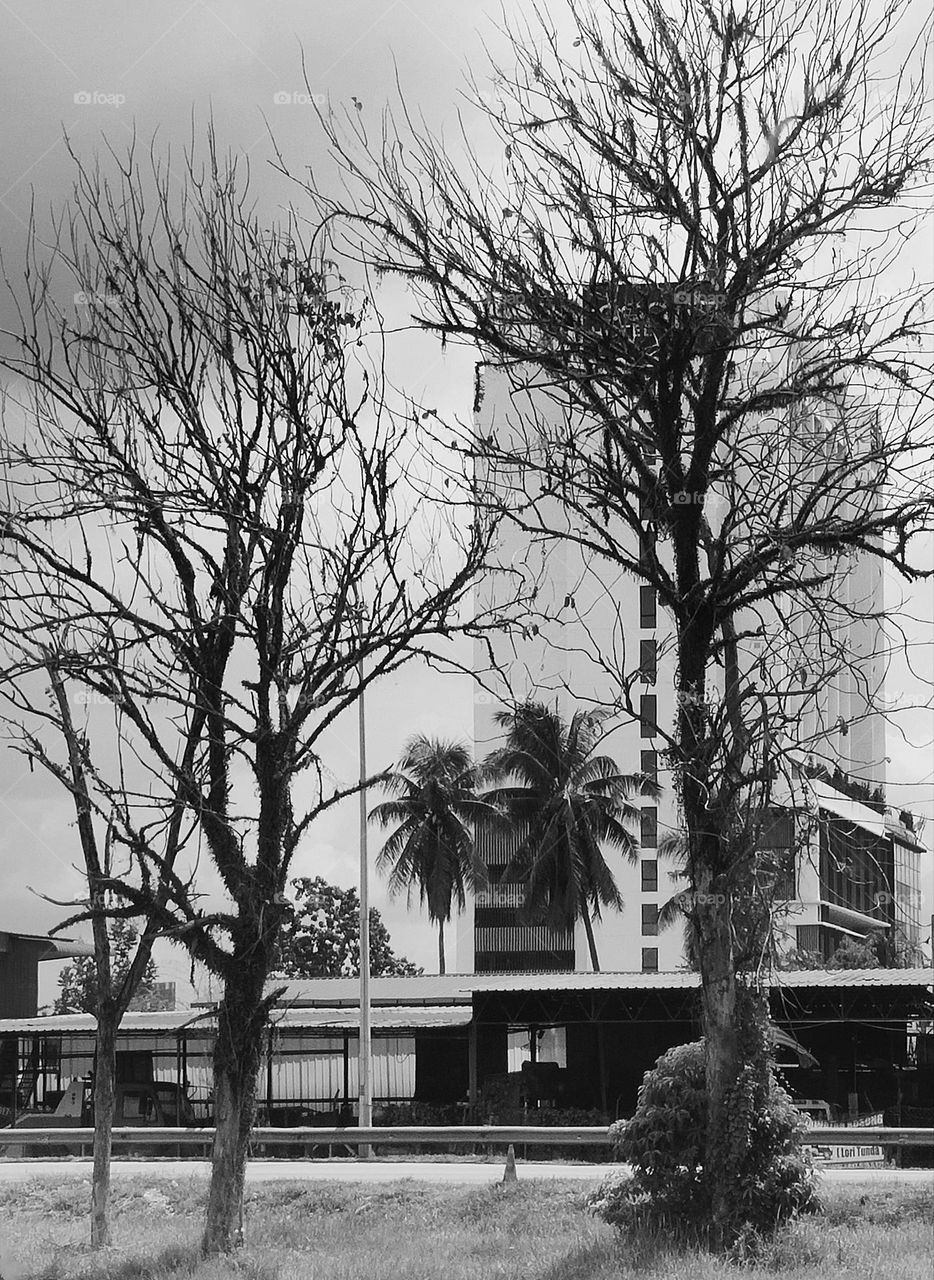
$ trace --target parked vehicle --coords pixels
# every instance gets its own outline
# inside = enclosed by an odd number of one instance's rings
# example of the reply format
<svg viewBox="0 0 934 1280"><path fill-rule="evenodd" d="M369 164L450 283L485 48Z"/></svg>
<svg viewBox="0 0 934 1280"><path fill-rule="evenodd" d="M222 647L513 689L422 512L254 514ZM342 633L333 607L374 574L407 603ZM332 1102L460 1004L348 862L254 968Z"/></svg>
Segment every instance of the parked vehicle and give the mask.
<svg viewBox="0 0 934 1280"><path fill-rule="evenodd" d="M195 1127L198 1123L190 1097L182 1084L154 1079L150 1054L118 1054L114 1102L114 1127ZM26 1111L18 1116L12 1129L45 1129L90 1128L94 1125L92 1076L72 1078L54 1109ZM41 1156L75 1154L81 1150L79 1144L3 1144L0 1139L0 1154L14 1158L32 1155ZM166 1148L147 1144L145 1154L166 1154ZM142 1148L133 1147L130 1153L143 1154Z"/></svg>

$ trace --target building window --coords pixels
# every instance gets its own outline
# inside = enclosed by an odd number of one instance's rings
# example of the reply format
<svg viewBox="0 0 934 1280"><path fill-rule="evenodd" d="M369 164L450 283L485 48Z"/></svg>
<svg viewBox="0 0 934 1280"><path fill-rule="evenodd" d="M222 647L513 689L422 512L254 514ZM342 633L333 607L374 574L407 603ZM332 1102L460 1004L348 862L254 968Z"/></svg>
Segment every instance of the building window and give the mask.
<svg viewBox="0 0 934 1280"><path fill-rule="evenodd" d="M641 683L652 685L656 684L657 670L657 641L653 638L640 640L640 664L639 669Z"/></svg>
<svg viewBox="0 0 934 1280"><path fill-rule="evenodd" d="M640 628L645 629L654 629L657 624L656 590L650 586L640 586Z"/></svg>
<svg viewBox="0 0 934 1280"><path fill-rule="evenodd" d="M657 712L657 699L655 695L641 695L640 700L640 736L644 738L652 738L656 735Z"/></svg>
<svg viewBox="0 0 934 1280"><path fill-rule="evenodd" d="M642 934L645 936L654 936L658 934L658 908L657 904L651 903L644 903L641 908L642 920Z"/></svg>
<svg viewBox="0 0 934 1280"><path fill-rule="evenodd" d="M641 862L641 888L643 893L652 893L657 892L658 886L658 864L656 859L646 859Z"/></svg>
<svg viewBox="0 0 934 1280"><path fill-rule="evenodd" d="M641 772L653 782L657 783L658 772L657 751L651 750L641 750L641 759L640 768Z"/></svg>
<svg viewBox="0 0 934 1280"><path fill-rule="evenodd" d="M658 841L658 811L656 806L642 808L640 814L640 840L643 847L656 849Z"/></svg>
<svg viewBox="0 0 934 1280"><path fill-rule="evenodd" d="M869 915L879 915L882 924L893 922L892 904L894 875L893 842L836 817L831 817L822 811L820 823L820 866L821 896L830 903Z"/></svg>
<svg viewBox="0 0 934 1280"><path fill-rule="evenodd" d="M644 947L642 950L642 972L658 972L658 947Z"/></svg>

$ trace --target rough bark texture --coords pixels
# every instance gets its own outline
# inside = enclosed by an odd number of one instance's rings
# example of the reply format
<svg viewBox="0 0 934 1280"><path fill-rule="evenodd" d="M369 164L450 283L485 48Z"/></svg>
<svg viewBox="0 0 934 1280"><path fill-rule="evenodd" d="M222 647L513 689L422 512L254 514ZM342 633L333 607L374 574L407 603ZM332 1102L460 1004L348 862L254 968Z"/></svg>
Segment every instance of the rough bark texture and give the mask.
<svg viewBox="0 0 934 1280"><path fill-rule="evenodd" d="M212 1155L212 1172L204 1233L202 1239L202 1252L205 1257L227 1252L242 1243L243 1194L246 1162L254 1115L257 1081L262 1052L266 1009L262 1002L265 971L253 966L252 970L244 969L241 979L234 975L225 985L224 997L218 1009L218 1028L214 1052L215 1137Z"/></svg>
<svg viewBox="0 0 934 1280"><path fill-rule="evenodd" d="M110 1183L110 1168L114 1111L114 1087L116 1052L116 1036L120 1015L114 1011L102 1009L98 1013L96 1037L96 1056L93 1095L94 1117L93 1167L92 1172L90 1242L93 1247L110 1245L111 1241L109 1217Z"/></svg>
<svg viewBox="0 0 934 1280"><path fill-rule="evenodd" d="M444 924L442 920L439 924L439 974L443 976L446 972L444 942Z"/></svg>
<svg viewBox="0 0 934 1280"><path fill-rule="evenodd" d="M697 917L701 944L698 950L702 985L703 1024L706 1048L706 1077L708 1123L705 1165L710 1183L714 1223L729 1219L731 1208L732 1167L730 1162L729 1097L741 1068L739 1012L737 1001L737 983L733 961L732 928L729 898L708 891L698 895Z"/></svg>

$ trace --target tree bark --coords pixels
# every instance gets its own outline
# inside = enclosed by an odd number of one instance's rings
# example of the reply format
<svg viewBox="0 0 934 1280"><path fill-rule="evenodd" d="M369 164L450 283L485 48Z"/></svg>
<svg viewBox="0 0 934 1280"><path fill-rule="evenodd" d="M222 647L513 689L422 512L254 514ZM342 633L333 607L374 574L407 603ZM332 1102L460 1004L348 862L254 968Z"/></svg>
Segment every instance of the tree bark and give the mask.
<svg viewBox="0 0 934 1280"><path fill-rule="evenodd" d="M202 1239L202 1256L209 1257L228 1252L243 1243L243 1196L246 1162L254 1114L258 1073L261 1062L266 1013L263 997L264 973L257 968L250 971L235 965L233 974L225 983L224 997L218 1009L218 1027L214 1054L215 1136L212 1154L212 1172L204 1233Z"/></svg>
<svg viewBox="0 0 934 1280"><path fill-rule="evenodd" d="M116 1038L120 1015L114 1010L100 1008L97 1016L95 1069L93 1093L94 1122L93 1161L91 1190L90 1241L93 1248L111 1244L109 1216L110 1186L110 1169L114 1112L114 1095Z"/></svg>
<svg viewBox="0 0 934 1280"><path fill-rule="evenodd" d="M729 1132L730 1109L726 1103L740 1071L740 1036L730 903L728 896L711 892L710 882L697 895L696 910L699 936L698 958L701 978L703 1021L706 1051L707 1125L705 1167L712 1200L713 1224L726 1222L734 1211L733 1175L737 1153L731 1151Z"/></svg>
<svg viewBox="0 0 934 1280"><path fill-rule="evenodd" d="M443 976L446 972L445 961L444 938L444 923L442 920L439 924L439 974Z"/></svg>
<svg viewBox="0 0 934 1280"><path fill-rule="evenodd" d="M583 920L590 956L593 972L599 972L600 968L592 924L588 911L585 906L583 913Z"/></svg>

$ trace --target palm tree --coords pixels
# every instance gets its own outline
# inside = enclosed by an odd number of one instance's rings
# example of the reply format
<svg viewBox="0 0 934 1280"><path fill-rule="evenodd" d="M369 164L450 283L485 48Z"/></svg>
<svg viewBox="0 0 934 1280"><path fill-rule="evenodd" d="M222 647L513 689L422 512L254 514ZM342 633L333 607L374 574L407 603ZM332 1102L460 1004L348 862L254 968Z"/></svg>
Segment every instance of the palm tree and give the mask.
<svg viewBox="0 0 934 1280"><path fill-rule="evenodd" d="M477 770L467 745L417 736L408 741L397 772L391 772L379 781L383 789L395 797L376 806L369 816L383 827L398 824L381 849L376 864L382 869L390 868L389 885L391 893L417 888L422 905L427 904L429 918L439 926L439 973L445 974L444 925L450 920L453 906L462 911L466 901L466 891L485 888L488 882L487 867L475 849L473 831L482 824L505 826L505 818L491 803L477 796Z"/></svg>
<svg viewBox="0 0 934 1280"><path fill-rule="evenodd" d="M607 843L635 863L639 844L628 827L639 820L639 809L629 802L635 794L658 795L657 784L640 774L622 774L612 757L595 754L606 713L578 711L567 725L557 710L532 701L496 714L495 721L507 733L506 745L492 753L484 763L484 777L501 785L485 794L485 800L506 810L521 841L501 879L525 882L522 917L569 929L579 919L583 921L594 972L600 969L591 920L600 919L602 907L622 908L623 900L601 849Z"/></svg>

